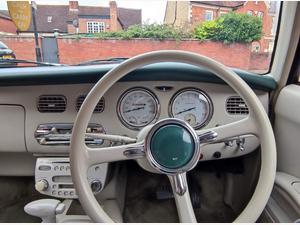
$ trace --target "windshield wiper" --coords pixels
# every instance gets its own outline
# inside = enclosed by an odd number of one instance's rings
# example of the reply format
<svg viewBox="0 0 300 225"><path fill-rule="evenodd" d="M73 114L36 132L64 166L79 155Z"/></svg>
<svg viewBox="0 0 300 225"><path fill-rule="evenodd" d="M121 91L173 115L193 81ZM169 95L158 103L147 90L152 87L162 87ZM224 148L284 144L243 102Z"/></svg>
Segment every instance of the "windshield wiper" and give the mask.
<svg viewBox="0 0 300 225"><path fill-rule="evenodd" d="M30 64L34 64L42 66L67 66L63 64L54 63L42 62L29 60L19 59L0 59L0 68L1 66L1 65L5 65L21 63ZM6 63L8 64L5 64Z"/></svg>
<svg viewBox="0 0 300 225"><path fill-rule="evenodd" d="M123 57L116 57L114 58L100 59L96 59L83 62L76 64L74 64L75 66L88 65L105 64L114 63L119 63L124 61L128 59L129 58Z"/></svg>

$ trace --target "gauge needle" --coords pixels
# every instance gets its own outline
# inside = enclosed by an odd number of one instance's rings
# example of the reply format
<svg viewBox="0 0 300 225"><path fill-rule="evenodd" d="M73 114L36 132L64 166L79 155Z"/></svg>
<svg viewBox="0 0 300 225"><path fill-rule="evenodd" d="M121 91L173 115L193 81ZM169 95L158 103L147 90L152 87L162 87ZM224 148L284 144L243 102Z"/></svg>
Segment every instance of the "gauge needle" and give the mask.
<svg viewBox="0 0 300 225"><path fill-rule="evenodd" d="M144 107L139 107L137 108L136 108L124 111L124 113L126 113L139 110L142 109L146 108Z"/></svg>
<svg viewBox="0 0 300 225"><path fill-rule="evenodd" d="M186 109L175 114L177 115L181 114L185 112L190 111L196 108L197 107L191 107L193 108Z"/></svg>

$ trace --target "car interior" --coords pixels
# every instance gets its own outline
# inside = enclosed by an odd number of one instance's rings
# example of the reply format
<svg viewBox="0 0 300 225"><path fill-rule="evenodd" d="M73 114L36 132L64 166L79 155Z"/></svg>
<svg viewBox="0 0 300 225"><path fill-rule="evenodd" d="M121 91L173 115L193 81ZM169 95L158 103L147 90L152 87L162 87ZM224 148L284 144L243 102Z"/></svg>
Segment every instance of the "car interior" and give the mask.
<svg viewBox="0 0 300 225"><path fill-rule="evenodd" d="M148 52L131 57L123 61L104 64L76 66L61 66L5 67L0 69L0 222L37 222L60 223L115 222L119 223L212 222L300 222L300 150L298 140L300 136L300 47L299 43L300 25L300 5L298 1L282 2L275 46L269 71L263 75L227 66L209 57L193 52L166 49Z"/></svg>

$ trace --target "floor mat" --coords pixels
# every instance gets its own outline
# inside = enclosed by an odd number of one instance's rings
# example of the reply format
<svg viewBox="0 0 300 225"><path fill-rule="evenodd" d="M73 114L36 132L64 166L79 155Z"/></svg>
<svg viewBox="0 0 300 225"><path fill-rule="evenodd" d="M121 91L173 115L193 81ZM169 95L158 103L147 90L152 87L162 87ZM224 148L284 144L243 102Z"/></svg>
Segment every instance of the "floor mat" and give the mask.
<svg viewBox="0 0 300 225"><path fill-rule="evenodd" d="M155 195L157 187L161 185L170 185L167 176L149 173L140 168L136 163L133 162L128 164L128 179L126 193L126 197L124 215L124 222L135 222L139 223L144 222L179 222L178 216L174 199L162 200L157 200ZM200 198L200 208L196 208L194 211L198 222L232 222L236 216L232 209L225 204L223 200L224 192L224 179L222 174L218 174L211 171L201 171L196 169L188 175L189 183L192 179L197 184L192 187L199 187L198 190L194 188Z"/></svg>
<svg viewBox="0 0 300 225"><path fill-rule="evenodd" d="M34 200L45 198L42 195L35 191L34 186L34 182L33 178L25 177L0 177L1 186L0 201L0 222L13 223L37 223L42 221L39 218L31 216L25 213L24 206L28 203Z"/></svg>

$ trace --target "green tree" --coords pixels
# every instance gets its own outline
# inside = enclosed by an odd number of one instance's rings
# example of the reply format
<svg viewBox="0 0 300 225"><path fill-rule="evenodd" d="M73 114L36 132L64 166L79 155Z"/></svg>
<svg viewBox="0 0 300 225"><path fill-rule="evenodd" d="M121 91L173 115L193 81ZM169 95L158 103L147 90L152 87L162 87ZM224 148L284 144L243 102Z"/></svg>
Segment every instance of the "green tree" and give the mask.
<svg viewBox="0 0 300 225"><path fill-rule="evenodd" d="M229 13L220 17L213 21L207 21L197 26L194 31L194 37L203 40L208 40L221 41L225 43L242 42L246 43L256 41L261 39L262 35L262 22L261 18L245 14Z"/></svg>

